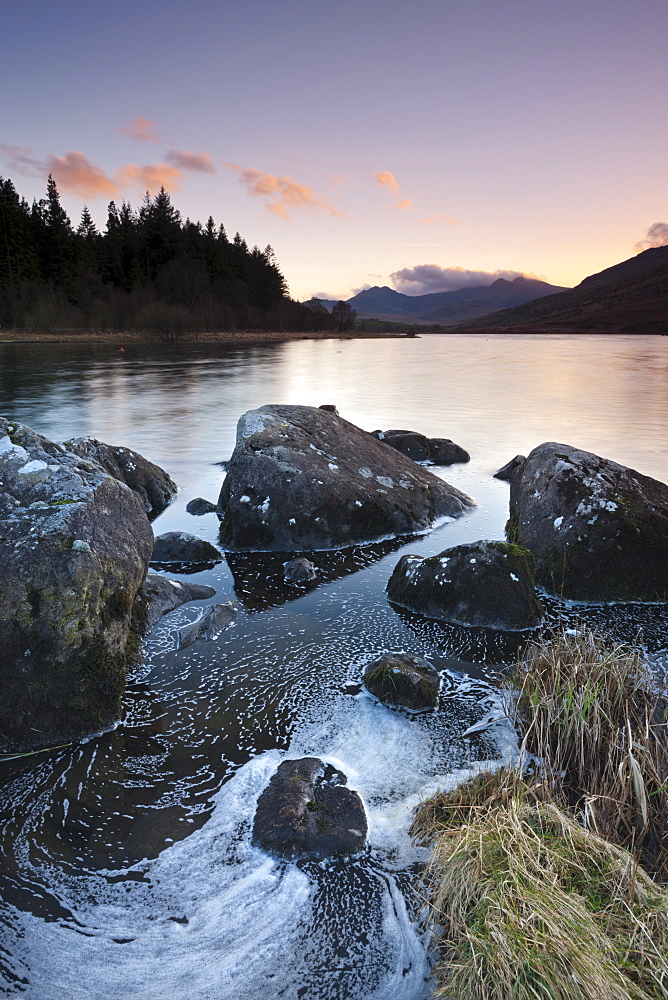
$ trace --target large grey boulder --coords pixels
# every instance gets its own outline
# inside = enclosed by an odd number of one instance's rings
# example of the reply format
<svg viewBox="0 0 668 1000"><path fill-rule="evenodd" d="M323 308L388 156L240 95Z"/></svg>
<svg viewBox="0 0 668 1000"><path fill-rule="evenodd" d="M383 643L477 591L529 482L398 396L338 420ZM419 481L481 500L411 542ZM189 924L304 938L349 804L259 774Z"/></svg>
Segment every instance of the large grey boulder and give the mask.
<svg viewBox="0 0 668 1000"><path fill-rule="evenodd" d="M303 758L282 763L259 798L254 822L252 839L255 844L274 854L285 857L325 857L358 853L364 846L367 829L366 815L360 795L346 786L346 777L342 772L316 758Z"/></svg>
<svg viewBox="0 0 668 1000"><path fill-rule="evenodd" d="M668 486L617 463L568 445L548 441L533 450L519 472L511 478L509 537L532 550L536 558L537 581L549 591L570 600L591 601L668 601Z"/></svg>
<svg viewBox="0 0 668 1000"><path fill-rule="evenodd" d="M542 617L542 608L534 590L534 560L532 554L518 545L495 541L482 540L449 548L434 557L422 558L416 555L406 555L399 561L387 585L387 593L390 600L428 617L459 624L505 630L518 630L538 626Z"/></svg>
<svg viewBox="0 0 668 1000"><path fill-rule="evenodd" d="M235 447L221 491L219 507L226 512L221 528L221 543L229 550L301 551L336 548L390 536L407 535L426 530L441 516L456 517L475 505L472 500L381 441L333 413L307 406L271 405L244 414L239 421Z"/></svg>
<svg viewBox="0 0 668 1000"><path fill-rule="evenodd" d="M132 623L135 598L146 573L154 537L141 498L126 485L108 475L98 463L74 453L22 425L0 417L0 735L6 749L19 750L62 743L102 729L119 719L128 664L138 655L139 637Z"/></svg>
<svg viewBox="0 0 668 1000"><path fill-rule="evenodd" d="M151 518L155 516L169 504L178 491L176 484L165 471L136 452L123 447L109 445L90 437L78 437L63 443L68 451L94 461L110 475L127 485L142 498L146 511Z"/></svg>
<svg viewBox="0 0 668 1000"><path fill-rule="evenodd" d="M365 686L374 696L385 703L417 710L437 706L440 683L440 675L433 665L426 659L417 655L400 652L386 654L375 660L366 667L362 680Z"/></svg>

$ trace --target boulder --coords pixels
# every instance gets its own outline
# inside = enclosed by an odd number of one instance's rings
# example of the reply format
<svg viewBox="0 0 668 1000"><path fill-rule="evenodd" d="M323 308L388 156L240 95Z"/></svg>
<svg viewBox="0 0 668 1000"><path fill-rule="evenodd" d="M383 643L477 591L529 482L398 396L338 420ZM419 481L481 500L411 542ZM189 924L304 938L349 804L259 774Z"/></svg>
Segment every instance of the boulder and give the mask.
<svg viewBox="0 0 668 1000"><path fill-rule="evenodd" d="M430 460L430 447L428 438L417 432L407 430L391 429L384 432L382 438L387 444L396 449L416 462L425 462Z"/></svg>
<svg viewBox="0 0 668 1000"><path fill-rule="evenodd" d="M64 743L106 728L120 717L127 667L139 655L138 627L132 621L135 599L148 567L153 539L143 500L124 483L106 473L97 461L83 457L10 420L0 418L0 644L2 667L0 678L0 730L5 749L18 751Z"/></svg>
<svg viewBox="0 0 668 1000"><path fill-rule="evenodd" d="M440 676L438 672L430 662L419 656L401 652L387 654L374 661L367 667L363 676L363 683L373 695L383 702L412 709L435 707L438 703Z"/></svg>
<svg viewBox="0 0 668 1000"><path fill-rule="evenodd" d="M284 857L325 857L358 853L364 846L367 830L367 822L363 803L358 793L346 787L346 777L342 772L316 758L305 757L299 760L283 761L259 798L253 828L253 843L272 853Z"/></svg>
<svg viewBox="0 0 668 1000"><path fill-rule="evenodd" d="M475 505L470 498L418 466L393 448L338 416L320 408L272 404L244 414L238 424L236 445L221 492L219 507L225 511L220 534L221 543L229 550L302 551L334 548L424 531L442 516L456 517Z"/></svg>
<svg viewBox="0 0 668 1000"><path fill-rule="evenodd" d="M317 570L313 562L303 557L299 557L283 563L283 581L289 584L297 585L312 581L317 578Z"/></svg>
<svg viewBox="0 0 668 1000"><path fill-rule="evenodd" d="M180 630L178 640L178 650L185 649L200 639L204 639L208 641L217 639L220 634L233 623L235 616L235 608L231 603L210 606L206 608L201 618L196 622Z"/></svg>
<svg viewBox="0 0 668 1000"><path fill-rule="evenodd" d="M520 472L511 479L509 537L530 548L536 557L537 580L545 589L566 599L581 601L668 601L668 486L625 466L564 444L549 442L540 445L530 453Z"/></svg>
<svg viewBox="0 0 668 1000"><path fill-rule="evenodd" d="M151 557L151 564L203 564L221 562L222 556L218 549L209 542L189 533L175 531L156 536Z"/></svg>
<svg viewBox="0 0 668 1000"><path fill-rule="evenodd" d="M143 602L144 608L143 615L147 629L151 628L161 617L185 603L192 601L205 599L214 595L216 591L213 587L172 580L157 574L148 574L137 595L136 602Z"/></svg>
<svg viewBox="0 0 668 1000"><path fill-rule="evenodd" d="M522 455L517 455L494 473L494 478L504 481L510 482L521 470L526 460L526 457Z"/></svg>
<svg viewBox="0 0 668 1000"><path fill-rule="evenodd" d="M449 548L436 556L425 558L413 555L402 556L387 584L387 593L390 600L428 617L463 625L485 627L501 630L516 630L534 627L541 622L542 607L534 591L534 560L531 552L515 544L482 540Z"/></svg>
<svg viewBox="0 0 668 1000"><path fill-rule="evenodd" d="M470 461L470 455L460 446L456 444L450 439L436 438L429 438L429 457L430 461L437 465L449 465L457 463L465 463Z"/></svg>
<svg viewBox="0 0 668 1000"><path fill-rule="evenodd" d="M319 408L333 413L338 416L338 410L335 404L321 404Z"/></svg>
<svg viewBox="0 0 668 1000"><path fill-rule="evenodd" d="M136 452L126 448L106 444L92 437L78 437L64 443L68 451L95 462L112 477L124 483L141 497L147 513L152 518L162 511L171 501L178 491L178 487L164 470L152 463Z"/></svg>
<svg viewBox="0 0 668 1000"><path fill-rule="evenodd" d="M217 509L216 504L213 503L203 498L198 497L190 501L186 506L186 512L190 514L198 516L210 513L215 513Z"/></svg>

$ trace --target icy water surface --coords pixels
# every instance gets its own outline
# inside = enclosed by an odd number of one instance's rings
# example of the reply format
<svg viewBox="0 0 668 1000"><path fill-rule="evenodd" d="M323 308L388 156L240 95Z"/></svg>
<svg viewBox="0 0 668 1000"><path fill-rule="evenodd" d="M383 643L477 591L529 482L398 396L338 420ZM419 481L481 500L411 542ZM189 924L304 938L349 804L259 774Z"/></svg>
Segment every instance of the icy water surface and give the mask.
<svg viewBox="0 0 668 1000"><path fill-rule="evenodd" d="M367 429L405 427L455 439L472 453L472 463L435 471L480 502L471 514L420 538L313 556L322 574L309 591L283 587L279 556L230 556L212 569L187 578L216 586L214 602L237 601L236 623L217 640L175 652L176 632L201 614L202 603L185 606L161 621L145 644L145 659L130 681L124 718L115 729L74 747L2 765L0 796L2 871L0 994L36 1000L273 1000L417 1000L427 995L430 955L416 919L419 903L410 882L425 856L407 837L412 807L431 792L455 784L486 760L505 760L515 745L497 694L496 675L511 660L521 638L442 625L390 607L383 586L402 553L432 554L461 541L503 537L508 488L491 474L516 453L551 439L589 449L668 481L668 338L438 337L403 340L300 342L232 347L142 348L0 345L0 411L58 440L85 433L138 450L167 469L182 489L177 500L154 524L155 533L183 528L216 542L216 516L190 517L184 505L199 494L215 501L241 412L264 403L336 403L342 415ZM353 860L330 862L279 863L250 845L256 800L282 758L317 755L339 766L364 799L369 819L369 850ZM444 678L438 711L415 714L385 708L359 689L364 664L382 652L399 649L426 655ZM645 646L657 673L666 670L667 623L663 606L567 608L551 601L549 614L570 623L583 621ZM491 724L480 732L464 735L481 719Z"/></svg>

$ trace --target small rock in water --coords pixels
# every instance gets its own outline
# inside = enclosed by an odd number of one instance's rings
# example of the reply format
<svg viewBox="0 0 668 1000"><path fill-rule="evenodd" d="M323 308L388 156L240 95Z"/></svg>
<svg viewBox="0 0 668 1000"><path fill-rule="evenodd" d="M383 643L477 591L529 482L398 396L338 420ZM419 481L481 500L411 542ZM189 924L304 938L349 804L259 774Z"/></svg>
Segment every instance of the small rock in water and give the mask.
<svg viewBox="0 0 668 1000"><path fill-rule="evenodd" d="M382 440L414 461L419 462L428 461L430 458L430 449L429 440L423 435L414 431L395 429L391 429L384 432Z"/></svg>
<svg viewBox="0 0 668 1000"><path fill-rule="evenodd" d="M364 846L367 830L367 821L364 806L359 794L346 786L347 779L342 772L318 759L306 757L298 760L283 761L259 798L253 826L253 841L257 846L282 857L326 857L358 853Z"/></svg>
<svg viewBox="0 0 668 1000"><path fill-rule="evenodd" d="M213 503L201 497L197 497L190 501L186 506L186 512L197 516L206 514L216 512L216 504Z"/></svg>
<svg viewBox="0 0 668 1000"><path fill-rule="evenodd" d="M462 447L456 444L451 439L435 438L429 438L429 458L434 464L441 465L448 465L469 462L471 456Z"/></svg>
<svg viewBox="0 0 668 1000"><path fill-rule="evenodd" d="M419 709L437 706L440 683L440 675L433 665L427 660L419 656L401 652L387 654L372 662L367 668L363 677L363 683L370 692L382 702L412 709Z"/></svg>
<svg viewBox="0 0 668 1000"><path fill-rule="evenodd" d="M201 619L179 631L177 650L182 650L190 646L200 639L213 640L217 638L221 632L231 625L235 616L235 609L230 603L221 605L213 605L206 609Z"/></svg>
<svg viewBox="0 0 668 1000"><path fill-rule="evenodd" d="M166 532L155 538L151 559L151 563L179 563L190 564L219 562L223 559L220 551L207 541L187 532Z"/></svg>
<svg viewBox="0 0 668 1000"><path fill-rule="evenodd" d="M308 582L316 579L318 574L314 563L303 557L299 557L283 563L283 578L285 583L296 585Z"/></svg>
<svg viewBox="0 0 668 1000"><path fill-rule="evenodd" d="M148 574L139 590L136 600L144 600L146 608L146 624L149 629L164 615L185 603L196 600L202 600L212 596L217 592L213 587L172 580L157 574Z"/></svg>
<svg viewBox="0 0 668 1000"><path fill-rule="evenodd" d="M338 409L337 409L336 405L332 404L321 404L318 408L338 415L339 415Z"/></svg>

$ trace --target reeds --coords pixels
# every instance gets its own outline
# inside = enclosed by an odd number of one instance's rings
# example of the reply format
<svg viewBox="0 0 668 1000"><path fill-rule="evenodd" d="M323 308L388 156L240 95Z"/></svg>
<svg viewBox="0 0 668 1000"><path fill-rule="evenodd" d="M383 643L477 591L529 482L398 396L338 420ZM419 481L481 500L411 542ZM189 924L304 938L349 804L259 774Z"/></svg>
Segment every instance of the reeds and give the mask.
<svg viewBox="0 0 668 1000"><path fill-rule="evenodd" d="M664 878L668 876L668 738L665 700L658 694L640 653L627 645L607 645L592 632L562 633L552 640L532 644L511 675L507 689L510 712L520 730L526 750L536 756L555 785L555 795L566 804L578 808L584 827L633 851L648 869Z"/></svg>
<svg viewBox="0 0 668 1000"><path fill-rule="evenodd" d="M440 959L434 971L439 982L432 996L446 1000L656 1000L668 996L668 893L639 869L629 853L582 828L552 802L541 802L529 786L525 796L517 771L488 776L440 798L441 820L449 812L453 825L431 824L422 809L416 824L424 838L430 831L436 842L427 876L431 920L440 927Z"/></svg>
<svg viewBox="0 0 668 1000"><path fill-rule="evenodd" d="M508 706L523 739L524 763L533 755L533 774L517 766L481 774L451 792L437 795L420 806L411 831L414 837L433 844L432 860L426 875L428 918L436 930L440 956L435 972L438 983L433 996L442 1000L662 1000L668 997L668 890L657 882L668 877L668 742L665 701L658 693L638 651L623 645L607 645L593 633L564 633L529 647L506 682Z"/></svg>

